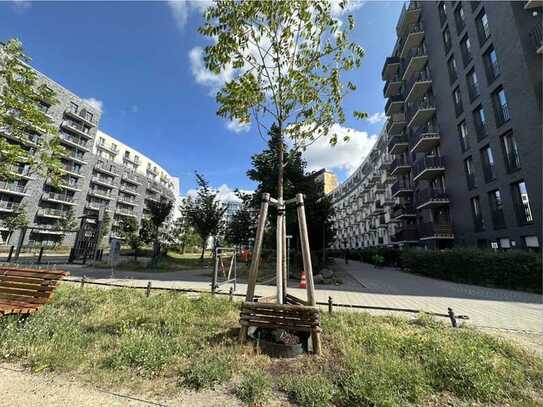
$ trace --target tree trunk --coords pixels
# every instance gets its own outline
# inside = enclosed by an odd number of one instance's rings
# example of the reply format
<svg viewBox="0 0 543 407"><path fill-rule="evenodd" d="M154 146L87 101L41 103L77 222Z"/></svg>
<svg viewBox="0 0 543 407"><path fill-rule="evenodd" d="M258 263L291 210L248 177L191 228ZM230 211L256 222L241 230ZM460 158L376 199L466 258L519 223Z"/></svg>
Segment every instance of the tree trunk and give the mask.
<svg viewBox="0 0 543 407"><path fill-rule="evenodd" d="M276 229L276 283L277 287L276 294L278 304L283 304L285 294L283 277L284 279L284 238L283 233L285 212L284 211L283 195L284 183L284 165L283 167L284 152L282 128L282 124L278 122L279 134L279 138L277 148L277 161L278 167L277 194L278 205Z"/></svg>
<svg viewBox="0 0 543 407"><path fill-rule="evenodd" d="M205 249L207 238L203 238L202 241L202 249L201 254L200 261L203 262L205 251Z"/></svg>

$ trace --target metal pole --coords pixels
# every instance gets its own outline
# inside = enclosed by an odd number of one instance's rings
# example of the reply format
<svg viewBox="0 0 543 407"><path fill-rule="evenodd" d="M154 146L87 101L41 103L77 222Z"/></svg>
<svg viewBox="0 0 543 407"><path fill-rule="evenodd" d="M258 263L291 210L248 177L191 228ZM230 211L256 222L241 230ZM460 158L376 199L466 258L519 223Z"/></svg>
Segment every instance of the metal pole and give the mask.
<svg viewBox="0 0 543 407"><path fill-rule="evenodd" d="M10 248L10 249L7 260L8 263L11 262L12 257L15 246L14 248L13 244Z"/></svg>
<svg viewBox="0 0 543 407"><path fill-rule="evenodd" d="M212 294L215 294L217 283L217 279L219 260L219 248L215 248L214 253L214 268L212 278L211 288Z"/></svg>
<svg viewBox="0 0 543 407"><path fill-rule="evenodd" d="M44 248L45 247L41 246L38 257L37 264L41 264Z"/></svg>
<svg viewBox="0 0 543 407"><path fill-rule="evenodd" d="M14 259L14 261L18 261L23 244L27 231L27 227L23 227L20 232Z"/></svg>

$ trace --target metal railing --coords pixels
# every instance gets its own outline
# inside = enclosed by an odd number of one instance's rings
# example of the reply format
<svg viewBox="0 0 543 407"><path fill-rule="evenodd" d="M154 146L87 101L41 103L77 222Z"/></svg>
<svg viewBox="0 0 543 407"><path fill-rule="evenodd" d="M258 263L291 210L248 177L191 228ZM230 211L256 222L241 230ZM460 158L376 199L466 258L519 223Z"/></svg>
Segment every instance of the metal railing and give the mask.
<svg viewBox="0 0 543 407"><path fill-rule="evenodd" d="M450 223L442 222L428 222L426 223L422 223L417 225L418 234L420 238L430 237L449 236L453 236L453 228Z"/></svg>
<svg viewBox="0 0 543 407"><path fill-rule="evenodd" d="M66 141L67 141L71 142L81 147L87 147L88 143L86 139L83 139L79 137L76 137L72 135L65 133L61 133L60 138Z"/></svg>
<svg viewBox="0 0 543 407"><path fill-rule="evenodd" d="M445 167L445 162L444 157L438 156L431 157L424 157L416 161L414 165L414 177L429 169L437 169Z"/></svg>
<svg viewBox="0 0 543 407"><path fill-rule="evenodd" d="M74 200L73 196L65 194L56 193L50 192L45 192L42 197L47 200L54 200L63 202L67 202L71 203L75 201Z"/></svg>
<svg viewBox="0 0 543 407"><path fill-rule="evenodd" d="M449 200L447 193L441 189L425 188L417 191L415 195L416 205L419 206L425 204L429 202L438 201L445 203Z"/></svg>
<svg viewBox="0 0 543 407"><path fill-rule="evenodd" d="M496 117L497 125L500 126L510 120L510 115L507 102L503 104L499 104L496 108Z"/></svg>
<svg viewBox="0 0 543 407"><path fill-rule="evenodd" d="M403 180L397 180L391 187L391 191L392 195L394 195L401 191L411 191L413 190L413 186L412 184L408 182L404 182Z"/></svg>
<svg viewBox="0 0 543 407"><path fill-rule="evenodd" d="M26 189L26 186L22 186L17 184L4 181L5 182L0 182L0 190L4 190L21 193L25 193Z"/></svg>

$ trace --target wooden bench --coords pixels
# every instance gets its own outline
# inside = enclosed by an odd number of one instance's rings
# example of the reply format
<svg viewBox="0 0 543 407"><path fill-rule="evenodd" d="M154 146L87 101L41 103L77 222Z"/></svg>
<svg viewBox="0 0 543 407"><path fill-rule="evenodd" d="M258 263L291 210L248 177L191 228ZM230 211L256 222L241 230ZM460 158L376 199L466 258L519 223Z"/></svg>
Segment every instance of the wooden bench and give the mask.
<svg viewBox="0 0 543 407"><path fill-rule="evenodd" d="M0 316L15 314L25 316L34 313L50 300L53 292L60 280L69 274L69 272L44 270L13 268L15 267L0 267Z"/></svg>

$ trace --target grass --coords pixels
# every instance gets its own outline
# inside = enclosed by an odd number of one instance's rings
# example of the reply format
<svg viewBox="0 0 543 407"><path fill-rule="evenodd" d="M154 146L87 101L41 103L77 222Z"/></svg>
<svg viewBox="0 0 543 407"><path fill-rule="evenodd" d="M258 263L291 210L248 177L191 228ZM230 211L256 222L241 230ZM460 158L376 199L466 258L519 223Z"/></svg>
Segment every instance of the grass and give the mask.
<svg viewBox="0 0 543 407"><path fill-rule="evenodd" d="M135 262L133 256L129 256L129 260L121 263L115 267L118 270L142 272L166 272L204 270L202 269L211 270L212 266L212 259L207 252L202 263L199 254L182 254L172 251L170 251L165 255L158 257L151 262L148 261L144 262L141 258ZM95 267L100 268L111 268L109 262L105 261L96 264Z"/></svg>
<svg viewBox="0 0 543 407"><path fill-rule="evenodd" d="M427 318L415 321L389 317L375 317L360 313L323 314L323 355L319 357L306 355L289 361L271 359L254 351L250 346L237 345L238 307L227 300L205 296L195 300L181 294L159 293L147 298L140 291L125 289L84 289L61 285L52 302L22 324L14 317L0 318L0 360L21 363L38 372L49 370L68 373L99 385L170 394L188 388L197 390L219 388L228 390L247 405L262 405L284 396L302 406L478 406L541 405L543 388L543 361L508 342L467 328L453 329Z"/></svg>

